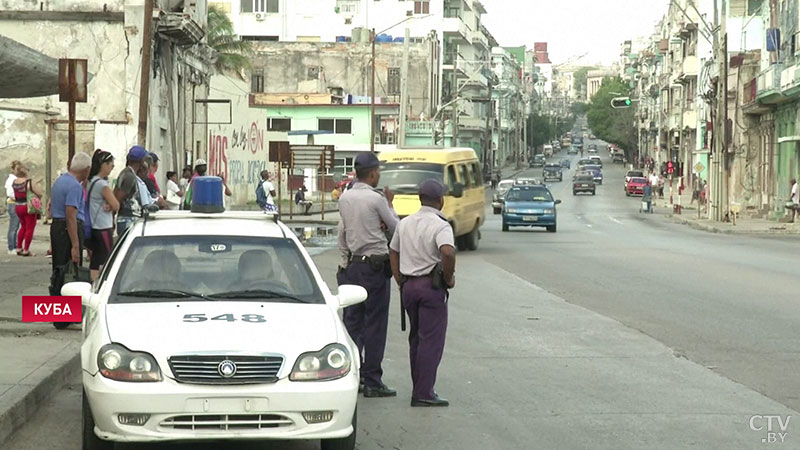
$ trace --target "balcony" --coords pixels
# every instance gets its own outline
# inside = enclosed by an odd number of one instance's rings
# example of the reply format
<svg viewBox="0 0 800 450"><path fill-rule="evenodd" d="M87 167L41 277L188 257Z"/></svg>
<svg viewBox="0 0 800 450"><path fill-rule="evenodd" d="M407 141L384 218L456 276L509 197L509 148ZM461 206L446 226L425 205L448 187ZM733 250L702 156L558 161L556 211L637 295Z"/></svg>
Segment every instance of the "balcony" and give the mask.
<svg viewBox="0 0 800 450"><path fill-rule="evenodd" d="M698 60L697 56L687 56L683 61L681 65L681 79L692 77L697 77L698 73Z"/></svg>
<svg viewBox="0 0 800 450"><path fill-rule="evenodd" d="M406 130L407 134L422 135L432 135L433 131L433 121L428 121L410 120L406 122Z"/></svg>
<svg viewBox="0 0 800 450"><path fill-rule="evenodd" d="M487 124L485 118L474 116L463 116L459 118L458 124L460 129L475 130L482 130L486 129Z"/></svg>
<svg viewBox="0 0 800 450"><path fill-rule="evenodd" d="M785 68L781 71L780 82L782 95L788 99L789 98L797 97L800 92L800 64L796 64Z"/></svg>
<svg viewBox="0 0 800 450"><path fill-rule="evenodd" d="M670 74L668 73L663 73L659 75L658 82L659 85L661 90L669 90L671 85L670 80Z"/></svg>
<svg viewBox="0 0 800 450"><path fill-rule="evenodd" d="M456 77L460 78L465 78L469 76L467 71L468 64L465 59L464 56L457 52L450 51L444 53L443 65L442 67L444 71L450 71L454 70L457 71Z"/></svg>
<svg viewBox="0 0 800 450"><path fill-rule="evenodd" d="M697 110L693 107L688 109L683 112L683 129L697 129L697 121L698 117Z"/></svg>
<svg viewBox="0 0 800 450"><path fill-rule="evenodd" d="M782 69L782 64L774 64L760 73L757 77L757 100L763 104L777 104L785 102L785 98L782 94L780 85Z"/></svg>
<svg viewBox="0 0 800 450"><path fill-rule="evenodd" d="M480 30L471 31L470 36L472 44L482 45L484 48L489 49L489 41L487 35L483 31L479 29Z"/></svg>
<svg viewBox="0 0 800 450"><path fill-rule="evenodd" d="M172 12L165 13L161 12L160 16L157 23L157 30L159 34L174 42L179 46L186 47L199 43L205 35L205 33L201 26L192 15L188 14Z"/></svg>
<svg viewBox="0 0 800 450"><path fill-rule="evenodd" d="M449 38L453 43L462 44L471 44L471 34L472 32L463 20L459 17L443 18L443 34L445 38Z"/></svg>

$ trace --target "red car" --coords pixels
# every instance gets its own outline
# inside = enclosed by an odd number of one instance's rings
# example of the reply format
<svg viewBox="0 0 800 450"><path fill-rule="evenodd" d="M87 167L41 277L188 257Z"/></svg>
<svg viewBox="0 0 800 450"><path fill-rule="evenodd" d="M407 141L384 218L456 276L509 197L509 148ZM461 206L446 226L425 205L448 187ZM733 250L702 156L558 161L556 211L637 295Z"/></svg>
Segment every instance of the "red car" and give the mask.
<svg viewBox="0 0 800 450"><path fill-rule="evenodd" d="M626 185L626 196L637 195L644 195L644 187L650 183L646 178L638 177L632 177Z"/></svg>

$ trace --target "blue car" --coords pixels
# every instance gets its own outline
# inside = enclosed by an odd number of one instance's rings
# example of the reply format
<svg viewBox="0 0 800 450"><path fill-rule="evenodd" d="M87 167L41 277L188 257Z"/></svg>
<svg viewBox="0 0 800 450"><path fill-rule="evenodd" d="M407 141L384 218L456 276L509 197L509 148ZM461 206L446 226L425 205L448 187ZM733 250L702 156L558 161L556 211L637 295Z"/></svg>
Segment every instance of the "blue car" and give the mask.
<svg viewBox="0 0 800 450"><path fill-rule="evenodd" d="M544 227L550 232L557 232L557 222L556 205L560 204L562 200L554 200L551 193L545 186L537 185L516 185L507 192L502 217L502 231L508 231L511 226Z"/></svg>

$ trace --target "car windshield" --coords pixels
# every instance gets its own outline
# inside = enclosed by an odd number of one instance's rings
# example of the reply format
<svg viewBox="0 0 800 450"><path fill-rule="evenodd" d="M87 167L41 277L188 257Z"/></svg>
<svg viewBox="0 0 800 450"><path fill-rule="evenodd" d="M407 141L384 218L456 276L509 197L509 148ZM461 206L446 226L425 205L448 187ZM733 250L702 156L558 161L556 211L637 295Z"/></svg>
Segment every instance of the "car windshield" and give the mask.
<svg viewBox="0 0 800 450"><path fill-rule="evenodd" d="M594 165L585 165L584 168L584 170L591 171L595 171L600 172L601 170L600 166Z"/></svg>
<svg viewBox="0 0 800 450"><path fill-rule="evenodd" d="M514 184L514 182L512 181L503 181L498 184L498 189L501 190L507 190L511 188Z"/></svg>
<svg viewBox="0 0 800 450"><path fill-rule="evenodd" d="M643 172L639 171L629 171L627 174L628 177L644 177Z"/></svg>
<svg viewBox="0 0 800 450"><path fill-rule="evenodd" d="M432 178L437 180L443 182L443 177L444 166L439 164L421 163L404 163L386 163L381 165L380 186L382 188L388 186L391 191L397 194L403 194L414 195L418 194L420 184L425 181Z"/></svg>
<svg viewBox="0 0 800 450"><path fill-rule="evenodd" d="M643 183L647 183L647 179L643 178L632 178L631 181L631 183L638 183L636 184Z"/></svg>
<svg viewBox="0 0 800 450"><path fill-rule="evenodd" d="M582 175L576 178L576 182L581 183L588 183L593 182L593 177L585 175Z"/></svg>
<svg viewBox="0 0 800 450"><path fill-rule="evenodd" d="M561 165L559 164L548 164L544 167L551 169L561 169Z"/></svg>
<svg viewBox="0 0 800 450"><path fill-rule="evenodd" d="M224 301L241 300L298 303L324 303L324 299L305 260L296 244L288 238L276 238L233 236L181 236L166 236L137 237L132 243L122 262L108 303L135 303L169 301Z"/></svg>
<svg viewBox="0 0 800 450"><path fill-rule="evenodd" d="M507 201L532 202L548 202L552 201L552 197L549 191L546 188L530 186L532 187L525 187L515 188L509 191L506 198Z"/></svg>

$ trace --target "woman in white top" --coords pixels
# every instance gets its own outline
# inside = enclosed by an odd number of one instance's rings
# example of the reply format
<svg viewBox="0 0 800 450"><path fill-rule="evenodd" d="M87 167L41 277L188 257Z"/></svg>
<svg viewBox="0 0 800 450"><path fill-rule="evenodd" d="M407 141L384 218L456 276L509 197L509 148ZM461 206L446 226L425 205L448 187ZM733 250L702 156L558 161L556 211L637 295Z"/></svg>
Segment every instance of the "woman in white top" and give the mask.
<svg viewBox="0 0 800 450"><path fill-rule="evenodd" d="M11 171L5 183L6 194L7 198L6 205L9 216L9 225L7 234L8 246L8 255L15 255L19 249L16 248L17 240L17 236L20 226L20 222L16 212L15 204L16 206L15 196L13 188L13 184L17 177L16 176L17 167L20 163L17 159L11 162Z"/></svg>
<svg viewBox="0 0 800 450"><path fill-rule="evenodd" d="M168 210L178 210L180 206L184 192L179 186L177 172L171 171L167 171L166 200Z"/></svg>
<svg viewBox="0 0 800 450"><path fill-rule="evenodd" d="M90 261L90 274L92 282L97 278L102 267L107 261L113 247L114 215L119 209L120 205L109 184L107 179L114 167L114 158L111 153L98 149L93 155L87 191L88 205L87 214L92 223L91 237L88 243L92 251Z"/></svg>

